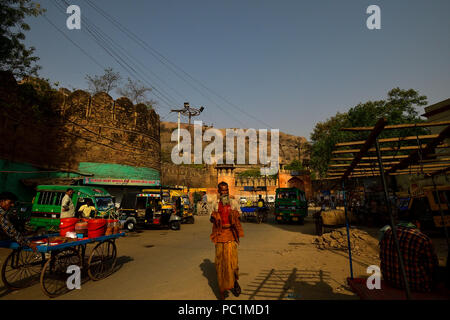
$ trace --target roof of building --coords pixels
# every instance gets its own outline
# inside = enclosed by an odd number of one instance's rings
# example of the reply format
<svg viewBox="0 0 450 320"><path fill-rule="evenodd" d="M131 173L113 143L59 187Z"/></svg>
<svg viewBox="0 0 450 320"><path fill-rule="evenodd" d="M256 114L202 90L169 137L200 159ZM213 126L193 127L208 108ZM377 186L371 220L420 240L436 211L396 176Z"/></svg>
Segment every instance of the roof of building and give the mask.
<svg viewBox="0 0 450 320"><path fill-rule="evenodd" d="M450 98L445 100L444 100L435 104L434 104L424 108L426 112L421 116L429 117L433 115L437 114L450 110Z"/></svg>

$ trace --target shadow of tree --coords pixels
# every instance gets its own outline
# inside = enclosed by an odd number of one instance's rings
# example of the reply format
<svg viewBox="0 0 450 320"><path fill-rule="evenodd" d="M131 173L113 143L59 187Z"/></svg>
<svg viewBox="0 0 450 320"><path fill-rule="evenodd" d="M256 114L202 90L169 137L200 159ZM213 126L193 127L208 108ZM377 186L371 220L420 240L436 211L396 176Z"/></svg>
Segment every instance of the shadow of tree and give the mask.
<svg viewBox="0 0 450 320"><path fill-rule="evenodd" d="M217 277L215 265L210 259L204 259L202 263L199 266L203 273L203 276L208 280L208 284L218 300L220 297L220 291L217 279Z"/></svg>

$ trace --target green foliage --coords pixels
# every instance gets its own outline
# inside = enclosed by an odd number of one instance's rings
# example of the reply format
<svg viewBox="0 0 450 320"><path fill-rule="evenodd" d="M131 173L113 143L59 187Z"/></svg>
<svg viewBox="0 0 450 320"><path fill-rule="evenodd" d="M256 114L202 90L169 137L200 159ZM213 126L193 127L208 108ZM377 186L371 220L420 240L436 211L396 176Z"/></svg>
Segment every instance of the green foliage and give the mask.
<svg viewBox="0 0 450 320"><path fill-rule="evenodd" d="M19 86L19 98L22 105L26 106L30 106L33 117L35 117L36 121L44 121L47 119L56 115L55 108L58 104L57 90L53 88L48 79L32 77L26 77Z"/></svg>
<svg viewBox="0 0 450 320"><path fill-rule="evenodd" d="M305 170L301 161L299 160L293 160L292 162L284 167L284 169L288 170L297 171L301 171Z"/></svg>
<svg viewBox="0 0 450 320"><path fill-rule="evenodd" d="M338 131L348 125L347 114L337 113L336 115L328 119L324 122L317 123L311 135L311 144L312 142L311 153L310 166L320 174L324 174L327 170L328 164L330 160L335 143L346 140L349 136L347 132Z"/></svg>
<svg viewBox="0 0 450 320"><path fill-rule="evenodd" d="M238 173L237 176L242 177L248 178L249 177L257 178L261 177L261 174L259 169L249 169Z"/></svg>
<svg viewBox="0 0 450 320"><path fill-rule="evenodd" d="M0 6L0 70L11 71L17 77L23 77L29 75L36 75L40 67L34 63L40 58L33 56L35 47L26 48L22 41L26 38L24 32L30 30L29 25L23 21L28 16L38 16L46 11L41 8L39 4L29 0L2 0Z"/></svg>
<svg viewBox="0 0 450 320"><path fill-rule="evenodd" d="M427 97L419 95L417 91L412 89L406 90L395 88L388 92L386 100L372 101L362 102L345 113L339 113L323 122L317 123L310 137L312 145L311 152L311 167L318 172L320 176L324 176L326 172L336 143L347 141L366 140L369 134L367 131L357 132L350 132L340 131L341 128L348 127L374 126L378 120L382 117L386 119L389 125L408 123L419 123L425 121L419 117L419 113L416 108L427 104ZM412 129L392 130L385 130L380 136L380 138L409 136L427 134L429 130L414 128ZM397 143L386 144L382 146L396 146Z"/></svg>

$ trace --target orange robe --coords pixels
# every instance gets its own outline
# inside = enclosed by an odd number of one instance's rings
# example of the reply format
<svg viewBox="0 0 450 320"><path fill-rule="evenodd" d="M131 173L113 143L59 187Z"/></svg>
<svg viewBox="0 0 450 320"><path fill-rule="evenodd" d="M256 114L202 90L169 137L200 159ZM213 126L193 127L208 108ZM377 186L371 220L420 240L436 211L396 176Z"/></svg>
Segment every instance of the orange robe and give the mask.
<svg viewBox="0 0 450 320"><path fill-rule="evenodd" d="M216 270L220 292L222 293L233 288L235 282L239 277L237 244L239 243L239 238L244 236L243 230L239 218L239 212L235 210L232 210L230 205L223 206L221 202L219 202L218 211L212 212L211 218L214 218L212 233L210 237L216 248L215 261Z"/></svg>

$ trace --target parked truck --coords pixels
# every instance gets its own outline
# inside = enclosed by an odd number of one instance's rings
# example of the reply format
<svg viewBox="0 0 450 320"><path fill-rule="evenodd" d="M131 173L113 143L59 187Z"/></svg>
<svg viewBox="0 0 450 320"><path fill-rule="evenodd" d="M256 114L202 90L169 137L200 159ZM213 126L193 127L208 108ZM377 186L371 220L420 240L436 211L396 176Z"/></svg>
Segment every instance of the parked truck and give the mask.
<svg viewBox="0 0 450 320"><path fill-rule="evenodd" d="M275 218L278 223L287 223L294 222L302 224L304 223L304 219L308 213L308 207L305 192L297 188L293 187L293 188L276 188L275 209Z"/></svg>

